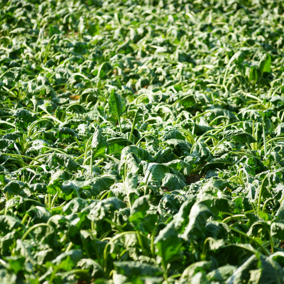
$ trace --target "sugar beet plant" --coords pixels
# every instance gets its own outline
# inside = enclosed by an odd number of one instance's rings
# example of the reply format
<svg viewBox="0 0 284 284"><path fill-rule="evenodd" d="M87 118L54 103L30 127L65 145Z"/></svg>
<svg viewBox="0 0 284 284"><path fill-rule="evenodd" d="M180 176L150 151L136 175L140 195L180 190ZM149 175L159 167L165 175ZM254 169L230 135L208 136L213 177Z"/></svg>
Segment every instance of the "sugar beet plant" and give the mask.
<svg viewBox="0 0 284 284"><path fill-rule="evenodd" d="M284 111L283 84L284 78L283 1L221 0L188 1L184 0L110 0L30 1L4 0L0 2L0 255L0 283L56 283L177 283L284 283L284 247Z"/></svg>

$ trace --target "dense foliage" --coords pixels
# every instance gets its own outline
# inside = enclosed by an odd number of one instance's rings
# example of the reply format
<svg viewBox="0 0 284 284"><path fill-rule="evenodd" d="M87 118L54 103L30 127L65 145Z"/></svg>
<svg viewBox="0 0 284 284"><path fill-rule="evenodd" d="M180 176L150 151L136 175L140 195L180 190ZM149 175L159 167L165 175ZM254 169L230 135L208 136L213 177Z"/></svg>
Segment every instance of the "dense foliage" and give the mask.
<svg viewBox="0 0 284 284"><path fill-rule="evenodd" d="M284 84L283 1L245 0L106 0L30 1L2 0L0 4L0 239L0 282L5 284L18 283L178 283L284 283L284 135Z"/></svg>

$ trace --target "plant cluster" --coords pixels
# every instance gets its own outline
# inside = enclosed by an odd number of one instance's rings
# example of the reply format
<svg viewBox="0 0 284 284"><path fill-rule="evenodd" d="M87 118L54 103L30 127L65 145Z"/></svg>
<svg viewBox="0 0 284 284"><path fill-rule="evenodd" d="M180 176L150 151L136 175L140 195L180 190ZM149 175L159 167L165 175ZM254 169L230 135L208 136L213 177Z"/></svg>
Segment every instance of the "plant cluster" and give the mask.
<svg viewBox="0 0 284 284"><path fill-rule="evenodd" d="M284 135L284 86L283 1L245 0L74 0L64 1L44 0L1 0L0 8L0 282L4 284L19 283L44 284L85 283L164 283L175 284L198 283L284 283Z"/></svg>

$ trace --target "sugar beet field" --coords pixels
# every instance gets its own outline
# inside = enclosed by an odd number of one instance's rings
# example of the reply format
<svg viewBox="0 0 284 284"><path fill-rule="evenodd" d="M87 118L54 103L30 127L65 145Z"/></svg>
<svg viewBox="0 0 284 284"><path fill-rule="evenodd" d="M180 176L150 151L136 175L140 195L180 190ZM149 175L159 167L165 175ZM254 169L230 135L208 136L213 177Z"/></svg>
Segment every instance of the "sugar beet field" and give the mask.
<svg viewBox="0 0 284 284"><path fill-rule="evenodd" d="M284 2L275 0L102 0L39 1L1 0L0 5L0 284L76 284L99 283L116 284L131 283L138 284L259 283L263 284L284 283L284 79Z"/></svg>

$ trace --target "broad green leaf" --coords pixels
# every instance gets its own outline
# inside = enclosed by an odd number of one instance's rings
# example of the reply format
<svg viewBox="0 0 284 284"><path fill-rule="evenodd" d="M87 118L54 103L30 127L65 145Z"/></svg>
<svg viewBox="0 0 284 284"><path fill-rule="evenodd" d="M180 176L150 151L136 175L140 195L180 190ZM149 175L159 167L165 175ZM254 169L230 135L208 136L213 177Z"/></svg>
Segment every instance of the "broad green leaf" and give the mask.
<svg viewBox="0 0 284 284"><path fill-rule="evenodd" d="M90 273L92 277L100 278L103 277L103 270L101 266L95 261L91 259L86 259L82 258L76 265L82 269L86 269L91 272Z"/></svg>
<svg viewBox="0 0 284 284"><path fill-rule="evenodd" d="M156 248L157 253L158 257L159 255L158 262L165 262L166 264L175 259L180 259L182 254L182 243L176 231L173 223L169 223L164 229L160 231L159 235L156 238L154 243Z"/></svg>
<svg viewBox="0 0 284 284"><path fill-rule="evenodd" d="M272 223L270 228L271 232L270 233L272 237L276 237L278 239L282 240L284 237L284 223L282 222L278 222L276 221Z"/></svg>
<svg viewBox="0 0 284 284"><path fill-rule="evenodd" d="M139 198L133 203L131 210L131 215L129 219L131 222L135 222L138 220L142 220L145 216L148 209L150 208L149 203L149 196L143 196Z"/></svg>
<svg viewBox="0 0 284 284"><path fill-rule="evenodd" d="M198 261L200 262L196 262L187 267L183 272L181 276L181 280L190 280L193 276L199 272L207 272L209 271L212 264L210 261Z"/></svg>
<svg viewBox="0 0 284 284"><path fill-rule="evenodd" d="M114 262L114 266L118 273L122 274L128 277L137 277L137 275L154 276L161 275L162 273L161 269L160 268L153 265L146 264L134 262L132 261L124 261L122 262Z"/></svg>
<svg viewBox="0 0 284 284"><path fill-rule="evenodd" d="M10 181L3 189L4 192L8 194L8 196L12 197L11 196L20 194L25 186L25 184L23 182L19 181Z"/></svg>
<svg viewBox="0 0 284 284"><path fill-rule="evenodd" d="M49 218L51 215L49 211L45 208L40 206L32 206L27 212L28 216L30 216L32 218L31 221L36 224L37 223L42 223L47 222Z"/></svg>
<svg viewBox="0 0 284 284"><path fill-rule="evenodd" d="M91 221L103 220L104 217L108 217L112 218L113 215L115 211L126 207L126 203L116 198L112 197L105 200L103 200L97 203L93 209L92 209L88 215L88 219L93 220Z"/></svg>
<svg viewBox="0 0 284 284"><path fill-rule="evenodd" d="M164 178L162 180L162 187L166 187L168 189L172 190L179 189L183 189L186 185L186 183L182 180L177 175L169 173L166 173Z"/></svg>
<svg viewBox="0 0 284 284"><path fill-rule="evenodd" d="M20 221L14 217L7 215L0 215L0 221L1 229L3 232L4 233L8 233L14 229L16 229L22 226Z"/></svg>
<svg viewBox="0 0 284 284"><path fill-rule="evenodd" d="M82 257L82 251L77 249L73 249L75 250L70 250L61 254L55 259L52 262L55 264L60 266L63 270L67 270L74 265L76 265ZM62 262L66 261L65 262L65 263Z"/></svg>
<svg viewBox="0 0 284 284"><path fill-rule="evenodd" d="M100 79L101 79L105 78L108 73L113 69L110 63L106 62L105 62L102 64L101 65L98 70L98 75Z"/></svg>
<svg viewBox="0 0 284 284"><path fill-rule="evenodd" d="M105 150L107 147L106 139L105 138L102 133L101 129L98 127L97 127L94 132L91 144L91 146L94 150L95 154L94 156L104 156L105 152Z"/></svg>
<svg viewBox="0 0 284 284"><path fill-rule="evenodd" d="M207 221L207 220L212 214L209 209L204 203L200 202L199 203L195 203L191 209L189 217L189 222L182 236L185 240L188 240L188 238L201 236L205 234L206 230L205 225Z"/></svg>
<svg viewBox="0 0 284 284"><path fill-rule="evenodd" d="M165 165L154 163L149 163L147 170L145 174L145 178L144 179L145 182L154 181L161 182L164 177L165 177L166 173L169 173L169 169Z"/></svg>
<svg viewBox="0 0 284 284"><path fill-rule="evenodd" d="M124 102L120 95L115 92L113 88L110 92L109 99L109 112L112 117L116 118L120 126L120 118L126 109L125 103ZM121 129L121 126L120 127Z"/></svg>
<svg viewBox="0 0 284 284"><path fill-rule="evenodd" d="M260 60L259 64L259 68L261 72L261 74L262 74L266 72L266 73L270 73L271 71L271 55L267 53L263 55Z"/></svg>
<svg viewBox="0 0 284 284"><path fill-rule="evenodd" d="M84 17L81 16L79 20L78 30L81 35L84 31L85 29Z"/></svg>
<svg viewBox="0 0 284 284"><path fill-rule="evenodd" d="M88 205L88 202L85 200L81 198L74 198L66 204L63 208L63 212L67 215L74 213L78 213L84 208Z"/></svg>
<svg viewBox="0 0 284 284"><path fill-rule="evenodd" d="M241 130L236 130L234 131L226 131L225 134L225 139L227 139L231 138L237 142L242 143L240 144L247 143L252 143L256 142L255 138L251 135L250 134L245 132Z"/></svg>
<svg viewBox="0 0 284 284"><path fill-rule="evenodd" d="M220 281L225 281L235 272L236 268L235 266L229 265L224 265L226 266L222 266L212 271L207 274L207 277L209 281L217 281L222 282Z"/></svg>

